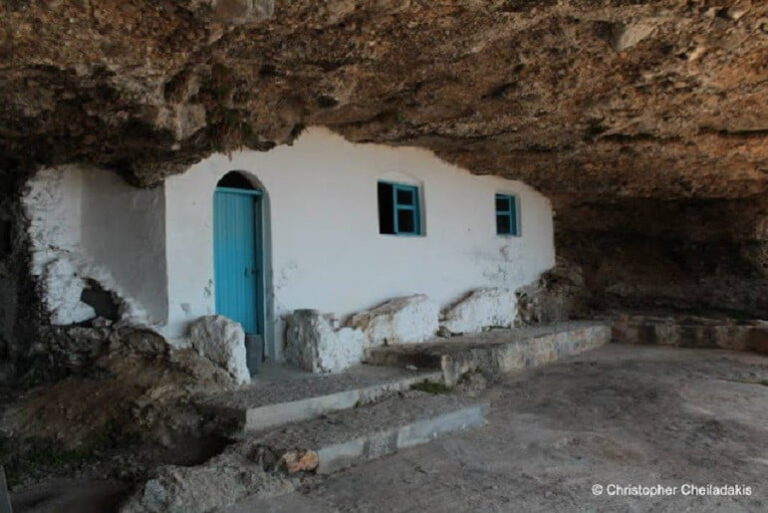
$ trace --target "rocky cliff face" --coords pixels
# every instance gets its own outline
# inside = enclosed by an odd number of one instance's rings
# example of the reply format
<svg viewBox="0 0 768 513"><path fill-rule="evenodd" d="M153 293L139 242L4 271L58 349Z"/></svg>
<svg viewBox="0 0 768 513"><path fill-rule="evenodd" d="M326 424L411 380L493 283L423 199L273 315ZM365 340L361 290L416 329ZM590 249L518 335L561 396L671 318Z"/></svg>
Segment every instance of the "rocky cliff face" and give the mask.
<svg viewBox="0 0 768 513"><path fill-rule="evenodd" d="M84 161L116 167L135 185L151 185L207 154L243 146L262 149L289 142L308 124L326 125L355 141L424 146L471 171L525 180L553 198L557 211L558 244L563 255L582 266L595 308L680 309L768 317L768 195L768 3L730 0L291 0L9 0L0 5L0 162L8 180L37 164Z"/></svg>

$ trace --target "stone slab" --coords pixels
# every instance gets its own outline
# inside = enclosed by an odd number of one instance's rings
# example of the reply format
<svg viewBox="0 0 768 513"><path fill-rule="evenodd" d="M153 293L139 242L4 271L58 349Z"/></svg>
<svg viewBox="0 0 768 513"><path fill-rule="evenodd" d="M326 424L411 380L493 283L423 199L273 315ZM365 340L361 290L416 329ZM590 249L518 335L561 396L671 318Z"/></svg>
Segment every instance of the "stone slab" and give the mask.
<svg viewBox="0 0 768 513"><path fill-rule="evenodd" d="M313 418L329 413L371 403L394 393L407 390L415 383L426 380L442 382L442 374L434 371L411 371L406 369L365 366L360 366L341 374L320 376L312 375L271 381L265 380L232 392L213 397L204 402L204 406L213 409L218 415L227 416L241 432L256 431Z"/></svg>
<svg viewBox="0 0 768 513"><path fill-rule="evenodd" d="M577 354L607 344L611 339L611 330L608 324L588 321L576 321L545 326L505 330L494 330L482 334L449 338L418 345L371 348L366 351L366 362L373 365L400 366L414 366L420 369L430 369L441 370L446 383L455 384L465 372L479 371L491 373L504 373L541 365L572 354Z"/></svg>

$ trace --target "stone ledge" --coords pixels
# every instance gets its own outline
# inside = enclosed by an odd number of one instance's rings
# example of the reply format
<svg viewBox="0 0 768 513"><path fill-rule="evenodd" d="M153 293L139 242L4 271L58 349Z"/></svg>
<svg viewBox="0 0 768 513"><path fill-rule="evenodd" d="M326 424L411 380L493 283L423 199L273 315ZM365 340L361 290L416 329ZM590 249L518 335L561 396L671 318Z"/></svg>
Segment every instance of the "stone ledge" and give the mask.
<svg viewBox="0 0 768 513"><path fill-rule="evenodd" d="M332 412L372 403L394 393L407 390L415 383L426 380L439 382L443 378L439 372L429 371L416 372L402 369L393 369L378 367L360 367L342 374L327 376L315 376L254 384L236 391L210 398L203 404L204 408L230 420L230 425L237 431L252 431L261 430L292 422L302 421Z"/></svg>
<svg viewBox="0 0 768 513"><path fill-rule="evenodd" d="M405 366L441 370L446 383L454 384L467 372L480 371L494 374L504 373L545 364L571 354L576 354L609 343L611 336L610 326L604 323L582 321L527 328L494 331L472 336L457 337L436 342L406 346L371 348L366 351L366 360L370 365Z"/></svg>
<svg viewBox="0 0 768 513"><path fill-rule="evenodd" d="M662 345L691 348L727 349L741 351L751 351L768 354L768 321L708 318L691 316L683 317L643 315L619 315L610 318L613 340L624 343L635 344Z"/></svg>

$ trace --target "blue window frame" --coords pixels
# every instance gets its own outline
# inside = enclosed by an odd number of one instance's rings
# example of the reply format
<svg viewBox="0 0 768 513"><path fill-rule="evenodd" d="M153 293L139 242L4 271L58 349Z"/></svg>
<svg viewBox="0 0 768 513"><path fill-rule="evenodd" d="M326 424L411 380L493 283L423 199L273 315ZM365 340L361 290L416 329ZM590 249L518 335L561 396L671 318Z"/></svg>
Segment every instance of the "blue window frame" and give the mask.
<svg viewBox="0 0 768 513"><path fill-rule="evenodd" d="M496 227L497 235L510 236L520 236L520 220L518 210L519 203L517 196L502 194L495 194Z"/></svg>
<svg viewBox="0 0 768 513"><path fill-rule="evenodd" d="M380 181L378 187L379 226L381 234L387 234L403 236L417 236L422 234L420 198L419 190L417 186Z"/></svg>

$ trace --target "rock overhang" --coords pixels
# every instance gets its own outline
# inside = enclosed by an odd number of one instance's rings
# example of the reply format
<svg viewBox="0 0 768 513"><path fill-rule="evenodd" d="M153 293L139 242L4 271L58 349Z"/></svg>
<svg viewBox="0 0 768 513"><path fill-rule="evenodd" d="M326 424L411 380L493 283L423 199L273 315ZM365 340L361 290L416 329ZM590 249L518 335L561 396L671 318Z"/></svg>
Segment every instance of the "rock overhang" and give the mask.
<svg viewBox="0 0 768 513"><path fill-rule="evenodd" d="M592 197L739 198L766 191L764 134L768 126L768 105L761 63L768 53L767 8L750 2L721 2L716 6L660 1L631 4L609 1L454 1L437 4L402 0L309 2L271 2L221 1L102 2L89 8L80 2L61 0L53 10L47 3L11 2L3 6L6 31L2 88L3 153L40 160L85 160L122 167L137 183L150 184L208 154L244 145L261 149L291 141L304 125L328 125L353 140L425 146L475 172L499 174L522 179L553 194L586 194Z"/></svg>
<svg viewBox="0 0 768 513"><path fill-rule="evenodd" d="M262 150L292 142L306 125L326 125L352 141L422 146L471 171L524 180L552 198L557 212L558 245L564 255L585 267L586 286L603 291L606 282L628 280L605 269L633 267L610 251L632 255L687 274L692 285L719 276L745 290L766 277L765 199L768 189L768 98L764 63L768 54L768 6L742 1L684 3L668 0L634 3L611 1L452 1L439 3L399 0L310 2L259 2L110 0L90 6L74 0L61 0L54 7L44 2L9 2L0 7L5 35L0 85L0 161L8 178L36 165L84 161L115 168L136 185L151 186L210 154L244 146ZM637 289L654 277L629 268L633 283L614 290ZM748 304L752 313L766 310L758 299L738 297L727 304ZM598 255L584 249L584 241L597 241ZM648 244L657 247L656 254L642 253ZM717 301L717 284L707 295Z"/></svg>

